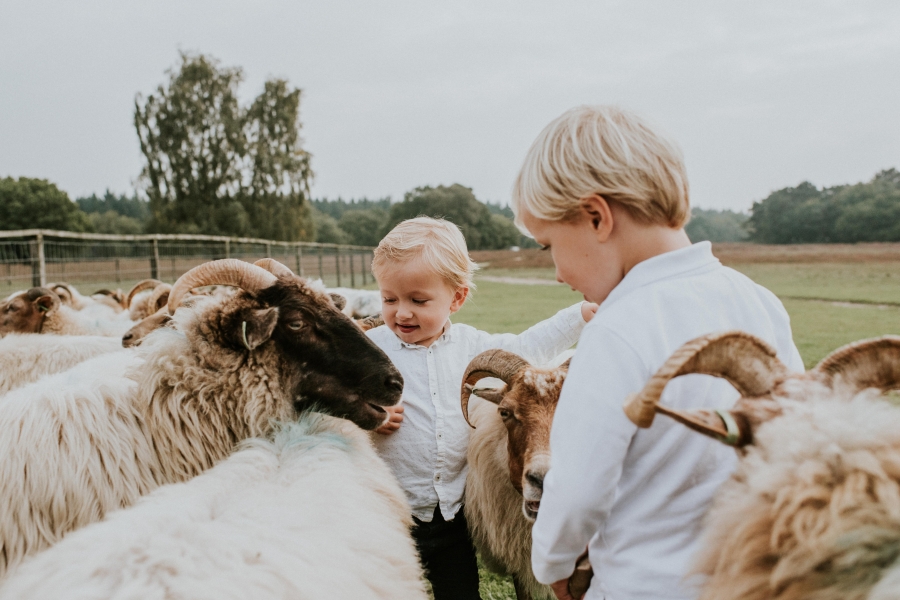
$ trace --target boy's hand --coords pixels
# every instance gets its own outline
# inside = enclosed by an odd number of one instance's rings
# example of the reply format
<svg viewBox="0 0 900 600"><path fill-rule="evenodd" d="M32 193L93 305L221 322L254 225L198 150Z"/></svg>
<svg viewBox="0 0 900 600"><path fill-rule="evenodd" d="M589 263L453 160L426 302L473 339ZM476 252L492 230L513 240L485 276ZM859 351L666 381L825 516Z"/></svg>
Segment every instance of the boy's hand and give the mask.
<svg viewBox="0 0 900 600"><path fill-rule="evenodd" d="M375 430L375 432L384 435L392 434L398 430L403 420L403 416L404 408L402 404L398 404L393 406L383 407L389 416L388 421L383 425Z"/></svg>
<svg viewBox="0 0 900 600"><path fill-rule="evenodd" d="M581 307L581 313L583 318L585 322L589 322L596 313L599 307L598 304L586 301L583 301Z"/></svg>

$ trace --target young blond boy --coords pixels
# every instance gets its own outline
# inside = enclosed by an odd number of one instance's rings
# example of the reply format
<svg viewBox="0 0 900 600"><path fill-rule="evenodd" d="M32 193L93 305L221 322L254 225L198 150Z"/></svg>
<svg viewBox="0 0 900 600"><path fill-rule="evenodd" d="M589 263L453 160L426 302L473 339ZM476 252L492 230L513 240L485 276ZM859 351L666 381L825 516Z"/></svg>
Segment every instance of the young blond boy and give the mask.
<svg viewBox="0 0 900 600"><path fill-rule="evenodd" d="M531 147L514 187L512 206L520 223L553 254L558 278L601 306L582 334L562 392L551 431L551 467L546 477L540 511L533 529L532 565L538 580L551 585L558 598L568 599L567 581L586 546L595 572L587 599L626 600L686 599L697 597L697 581L687 578L702 519L719 484L732 472L735 451L670 421L657 420L650 429L637 430L621 409L627 395L638 391L671 353L689 339L715 331L742 329L767 340L789 366L799 371L804 367L791 337L789 318L779 300L767 290L718 262L707 241L692 245L682 228L689 216L688 184L681 153L676 144L631 113L609 106L571 109L546 127ZM674 379L663 394L663 403L679 408L730 407L738 395L728 384L701 374Z"/></svg>
<svg viewBox="0 0 900 600"><path fill-rule="evenodd" d="M470 360L485 349L502 348L516 353L535 364L546 363L573 344L597 306L586 302L567 308L519 335L505 334L492 335L464 324L451 324L450 315L460 309L473 288L472 277L476 267L469 257L460 229L446 220L421 217L401 222L383 239L374 253L373 270L382 295L384 325L367 332L371 339L386 352L405 378L401 407L391 411L390 422L378 430L375 442L377 450L394 471L409 500L415 521L413 534L436 600L466 600L479 598L476 558L461 509L466 472L466 451L470 430L461 413L459 391L463 373Z"/></svg>

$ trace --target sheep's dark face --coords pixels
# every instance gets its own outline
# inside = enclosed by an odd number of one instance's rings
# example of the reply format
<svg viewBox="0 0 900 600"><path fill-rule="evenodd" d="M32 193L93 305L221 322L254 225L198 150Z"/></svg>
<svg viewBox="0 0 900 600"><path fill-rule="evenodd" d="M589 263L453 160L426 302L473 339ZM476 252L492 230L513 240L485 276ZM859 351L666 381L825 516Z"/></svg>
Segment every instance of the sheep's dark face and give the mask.
<svg viewBox="0 0 900 600"><path fill-rule="evenodd" d="M383 408L399 402L403 387L402 377L386 355L369 339L351 319L342 313L328 295L312 289L299 277L281 277L276 284L258 294L258 299L268 309L258 309L254 318L260 325L251 328L250 336L267 334L277 346L288 372L283 374L294 397L297 411L316 406L332 415L349 419L364 429L375 429L388 418Z"/></svg>
<svg viewBox="0 0 900 600"><path fill-rule="evenodd" d="M50 290L43 288L32 288L26 292L13 295L6 300L0 307L0 336L12 333L40 333L47 313L57 309L60 304L59 298Z"/></svg>
<svg viewBox="0 0 900 600"><path fill-rule="evenodd" d="M550 428L567 370L561 368L547 369L528 367L513 379L510 386L492 392L480 390L477 395L498 404L498 412L507 429L509 466L511 483L523 497L523 512L528 519L533 520L537 517L543 490L543 481L550 464Z"/></svg>

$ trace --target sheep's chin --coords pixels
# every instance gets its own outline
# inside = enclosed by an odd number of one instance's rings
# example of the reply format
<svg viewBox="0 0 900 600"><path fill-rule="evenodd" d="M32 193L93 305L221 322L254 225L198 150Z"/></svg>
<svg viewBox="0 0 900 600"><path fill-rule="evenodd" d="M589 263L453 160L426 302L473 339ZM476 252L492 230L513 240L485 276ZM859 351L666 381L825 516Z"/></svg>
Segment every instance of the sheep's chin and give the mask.
<svg viewBox="0 0 900 600"><path fill-rule="evenodd" d="M540 500L523 500L523 513L526 518L530 521L535 521L537 517L540 505Z"/></svg>

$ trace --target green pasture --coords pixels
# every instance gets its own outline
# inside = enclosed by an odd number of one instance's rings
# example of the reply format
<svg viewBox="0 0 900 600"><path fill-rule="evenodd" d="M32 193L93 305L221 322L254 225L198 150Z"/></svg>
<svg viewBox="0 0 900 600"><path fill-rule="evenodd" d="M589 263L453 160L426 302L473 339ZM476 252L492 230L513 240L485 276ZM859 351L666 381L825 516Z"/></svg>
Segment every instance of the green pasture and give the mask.
<svg viewBox="0 0 900 600"><path fill-rule="evenodd" d="M826 264L760 264L738 265L737 269L771 290L781 298L791 318L794 338L807 366L812 366L831 351L850 341L887 334L900 334L900 263ZM550 316L558 310L580 300L581 296L564 285L527 285L484 281L484 277L509 277L551 280L555 277L552 269L484 269L476 279L478 288L455 319L492 332L520 332L535 323Z"/></svg>

